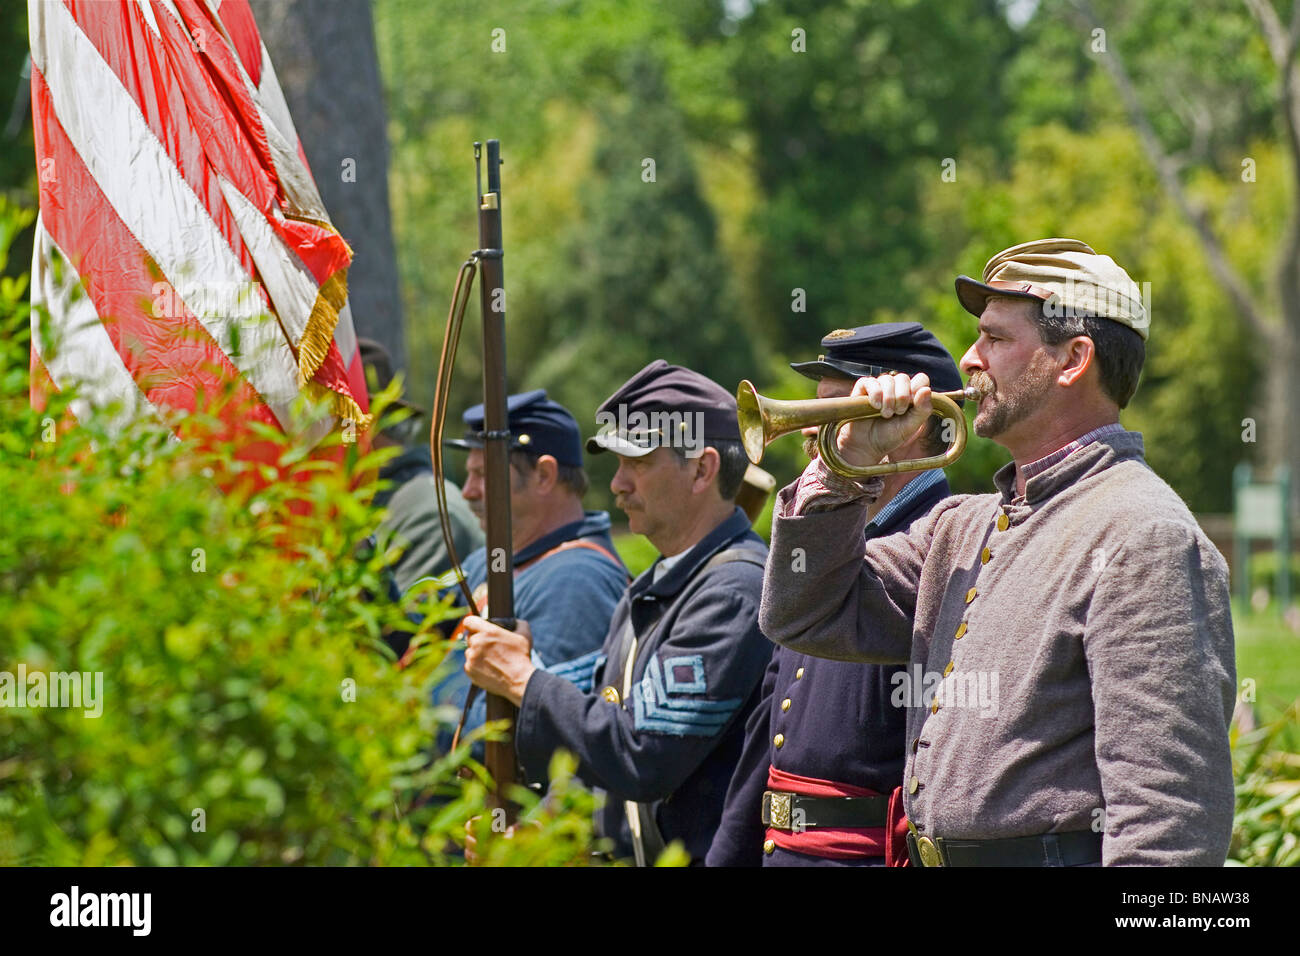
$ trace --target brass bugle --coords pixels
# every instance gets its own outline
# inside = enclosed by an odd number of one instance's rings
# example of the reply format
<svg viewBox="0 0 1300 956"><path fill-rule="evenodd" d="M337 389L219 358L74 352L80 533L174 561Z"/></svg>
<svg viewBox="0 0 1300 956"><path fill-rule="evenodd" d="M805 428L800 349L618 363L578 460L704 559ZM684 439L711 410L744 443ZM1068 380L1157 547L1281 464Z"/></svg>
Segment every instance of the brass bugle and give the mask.
<svg viewBox="0 0 1300 956"><path fill-rule="evenodd" d="M812 426L818 426L818 450L822 459L831 470L844 477L861 478L947 467L955 462L965 450L968 435L966 419L955 400L981 398L985 393L972 385L958 391L931 393L932 413L954 423L954 437L945 454L862 466L851 465L842 459L835 442L836 434L842 423L881 416L881 412L864 396L782 401L760 395L751 382L746 380L740 383L737 392L738 420L743 445L750 461L759 463L768 444L780 436Z"/></svg>

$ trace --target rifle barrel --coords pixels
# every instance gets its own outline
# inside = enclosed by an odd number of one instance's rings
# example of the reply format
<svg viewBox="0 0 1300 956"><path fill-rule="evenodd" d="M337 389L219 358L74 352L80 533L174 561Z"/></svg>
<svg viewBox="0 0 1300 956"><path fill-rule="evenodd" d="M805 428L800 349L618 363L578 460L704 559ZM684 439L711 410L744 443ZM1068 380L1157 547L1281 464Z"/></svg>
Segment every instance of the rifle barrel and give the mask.
<svg viewBox="0 0 1300 956"><path fill-rule="evenodd" d="M486 491L486 542L488 561L488 618L503 628L514 630L513 557L510 504L510 443L507 402L504 275L503 277L499 140L491 139L486 143L487 189L479 198L480 292L484 356L484 460ZM485 744L485 764L495 783L493 806L505 809L508 822L513 822L516 808L506 797L506 788L517 781L517 762L513 740L518 711L508 700L489 693L486 700L487 720L510 720L509 739Z"/></svg>

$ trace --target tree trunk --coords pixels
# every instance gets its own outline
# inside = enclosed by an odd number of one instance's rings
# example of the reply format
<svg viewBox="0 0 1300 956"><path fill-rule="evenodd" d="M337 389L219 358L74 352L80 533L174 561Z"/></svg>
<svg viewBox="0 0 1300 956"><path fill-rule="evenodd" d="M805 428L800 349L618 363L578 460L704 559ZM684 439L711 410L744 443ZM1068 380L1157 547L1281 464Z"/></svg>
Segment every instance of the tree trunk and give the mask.
<svg viewBox="0 0 1300 956"><path fill-rule="evenodd" d="M355 252L348 283L352 318L359 335L379 340L392 352L394 369L406 368L406 349L387 184L386 114L369 3L352 0L250 0L258 27L279 79L301 141L325 205L336 227Z"/></svg>
<svg viewBox="0 0 1300 956"><path fill-rule="evenodd" d="M1266 446L1276 449L1275 458L1270 464L1287 466L1290 472L1292 514L1297 513L1296 503L1300 500L1298 485L1300 477L1300 411L1296 407L1297 394L1293 384L1297 376L1297 363L1300 359L1300 263L1291 260L1290 250L1300 247L1300 242L1287 242L1283 247L1285 251L1278 270L1278 286L1281 317L1280 330L1272 346L1267 366L1270 421L1279 431L1275 441L1267 441ZM1292 212L1290 230L1300 237L1300 207ZM1300 156L1293 156L1291 161L1300 163Z"/></svg>

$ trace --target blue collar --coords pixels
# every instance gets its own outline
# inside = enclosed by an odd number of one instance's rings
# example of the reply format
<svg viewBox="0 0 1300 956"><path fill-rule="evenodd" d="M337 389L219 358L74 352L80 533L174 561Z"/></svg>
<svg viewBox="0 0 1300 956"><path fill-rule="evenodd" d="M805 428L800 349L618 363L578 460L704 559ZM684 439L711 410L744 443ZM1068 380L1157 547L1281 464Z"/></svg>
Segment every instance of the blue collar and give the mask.
<svg viewBox="0 0 1300 956"><path fill-rule="evenodd" d="M658 597L670 597L682 589L691 579L699 568L715 554L723 550L737 539L752 536L755 541L761 543L762 539L752 532L749 518L738 505L732 514L691 548L657 581L653 580L654 565L641 574L630 587L631 596L637 597L643 594L652 594Z"/></svg>
<svg viewBox="0 0 1300 956"><path fill-rule="evenodd" d="M885 505L867 525L868 532L873 529L882 530L888 528L893 520L899 515L907 512L924 493L945 480L943 469L933 469L921 473L910 481Z"/></svg>

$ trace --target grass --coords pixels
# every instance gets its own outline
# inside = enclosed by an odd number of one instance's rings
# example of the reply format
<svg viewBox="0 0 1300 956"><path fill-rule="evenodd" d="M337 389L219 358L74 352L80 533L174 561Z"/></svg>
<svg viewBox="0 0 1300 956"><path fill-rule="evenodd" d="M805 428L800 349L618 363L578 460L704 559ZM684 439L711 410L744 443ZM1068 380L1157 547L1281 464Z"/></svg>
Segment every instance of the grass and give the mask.
<svg viewBox="0 0 1300 956"><path fill-rule="evenodd" d="M1234 626L1236 642L1238 682L1249 679L1254 681L1257 713L1263 721L1279 716L1300 697L1300 636L1291 631L1276 611L1268 610L1262 613L1245 610L1239 605L1234 605Z"/></svg>

